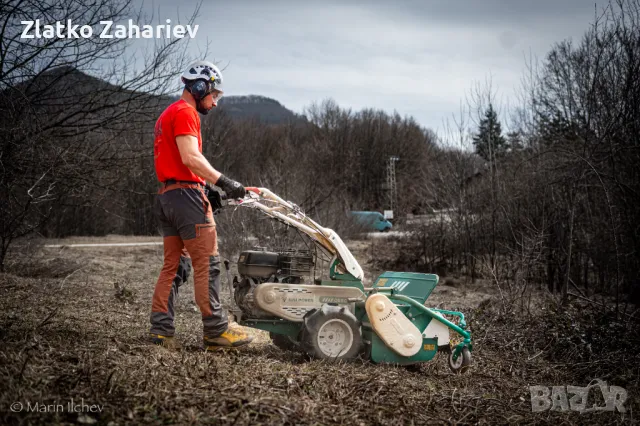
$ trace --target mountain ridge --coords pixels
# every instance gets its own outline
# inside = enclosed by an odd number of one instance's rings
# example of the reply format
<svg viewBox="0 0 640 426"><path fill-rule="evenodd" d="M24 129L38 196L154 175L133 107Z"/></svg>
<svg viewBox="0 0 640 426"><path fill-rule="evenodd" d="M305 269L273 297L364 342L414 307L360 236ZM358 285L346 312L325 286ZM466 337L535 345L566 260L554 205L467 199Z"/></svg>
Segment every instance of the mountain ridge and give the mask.
<svg viewBox="0 0 640 426"><path fill-rule="evenodd" d="M120 85L112 83L105 79L87 73L71 66L60 66L47 71L41 74L36 74L17 84L14 91L33 96L36 103L59 107L72 102L73 97L82 96L91 96L92 92L98 91L102 94L107 93L110 97L127 96L134 96L141 101L145 99L159 106L171 103L179 99L180 95L156 95L148 93L138 92L135 87L129 88L124 88ZM287 108L275 99L255 94L248 95L224 96L220 101L218 107L226 113L233 121L257 120L266 124L274 124L299 123L307 121L306 117L295 113ZM39 95L44 92L49 92L43 100Z"/></svg>
<svg viewBox="0 0 640 426"><path fill-rule="evenodd" d="M218 108L222 110L231 118L239 121L256 119L266 124L274 124L299 123L308 121L306 116L293 112L287 108L277 100L263 95L250 94L248 95L225 96L218 102ZM176 100L180 98L178 94L171 99Z"/></svg>

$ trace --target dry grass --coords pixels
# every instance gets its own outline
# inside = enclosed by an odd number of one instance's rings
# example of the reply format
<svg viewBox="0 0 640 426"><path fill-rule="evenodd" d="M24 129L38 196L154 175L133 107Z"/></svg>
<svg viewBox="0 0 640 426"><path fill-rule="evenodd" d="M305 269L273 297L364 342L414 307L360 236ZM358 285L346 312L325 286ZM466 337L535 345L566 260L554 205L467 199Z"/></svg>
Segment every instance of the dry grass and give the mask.
<svg viewBox="0 0 640 426"><path fill-rule="evenodd" d="M604 314L581 307L530 318L496 314L490 289L439 288L432 301L453 309L461 307L469 315L474 338L474 364L471 373L459 377L449 372L444 356L414 369L373 364L367 362L331 363L307 360L303 355L277 350L263 332L251 347L231 352L205 354L200 348L200 315L194 307L192 285L184 286L178 303L177 334L184 348L179 353L146 344L151 294L161 263L161 247L137 247L74 249L44 249L30 259L14 253L8 264L8 272L0 275L0 369L2 424L92 423L107 424L435 424L601 424L633 422L640 407L638 390L640 358L638 328L624 330ZM628 389L627 413L531 412L529 385L586 385L595 377ZM13 402L52 404L64 404L64 412L11 412L9 408ZM67 402L71 400L104 406L101 413L80 414L67 412Z"/></svg>

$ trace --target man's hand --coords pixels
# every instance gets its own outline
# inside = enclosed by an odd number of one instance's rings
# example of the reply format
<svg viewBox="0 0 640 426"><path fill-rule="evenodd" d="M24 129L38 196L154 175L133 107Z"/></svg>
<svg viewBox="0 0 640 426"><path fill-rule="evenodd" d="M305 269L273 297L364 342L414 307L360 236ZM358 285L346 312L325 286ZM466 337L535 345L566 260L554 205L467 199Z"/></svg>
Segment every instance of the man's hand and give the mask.
<svg viewBox="0 0 640 426"><path fill-rule="evenodd" d="M224 175L220 175L220 176L215 185L222 189L226 193L228 198L233 199L239 199L244 198L246 194L246 190L240 183L228 178Z"/></svg>
<svg viewBox="0 0 640 426"><path fill-rule="evenodd" d="M209 201L213 214L217 214L219 210L223 207L222 199L220 193L215 189L209 185L205 183L205 193Z"/></svg>

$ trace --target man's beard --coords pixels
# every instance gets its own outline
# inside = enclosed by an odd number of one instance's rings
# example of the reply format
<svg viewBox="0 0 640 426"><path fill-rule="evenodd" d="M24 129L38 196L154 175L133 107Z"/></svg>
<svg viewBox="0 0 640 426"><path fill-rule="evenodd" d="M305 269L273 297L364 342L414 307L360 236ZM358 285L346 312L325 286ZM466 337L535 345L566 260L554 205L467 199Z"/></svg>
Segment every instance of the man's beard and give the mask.
<svg viewBox="0 0 640 426"><path fill-rule="evenodd" d="M210 109L206 109L202 106L202 102L201 101L197 101L196 104L196 109L199 113L203 115L207 115L209 113Z"/></svg>

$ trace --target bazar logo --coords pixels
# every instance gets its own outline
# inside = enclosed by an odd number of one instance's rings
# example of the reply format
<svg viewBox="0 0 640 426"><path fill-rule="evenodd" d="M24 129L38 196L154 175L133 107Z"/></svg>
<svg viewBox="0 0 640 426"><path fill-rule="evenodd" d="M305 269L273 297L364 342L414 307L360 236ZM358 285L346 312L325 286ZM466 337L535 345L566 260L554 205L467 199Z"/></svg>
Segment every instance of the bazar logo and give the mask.
<svg viewBox="0 0 640 426"><path fill-rule="evenodd" d="M606 382L596 379L589 383L587 387L571 386L530 386L531 402L533 412L540 412L548 410L565 412L571 410L582 413L598 411L613 411L617 410L622 413L626 412L624 405L627 398L627 392L624 388L616 386L607 386ZM594 402L589 408L587 405L590 394L592 403L597 399L602 401L603 405L597 405ZM598 389L601 396L600 399L597 393ZM590 390L595 388L595 392ZM597 384L591 384L595 381Z"/></svg>

